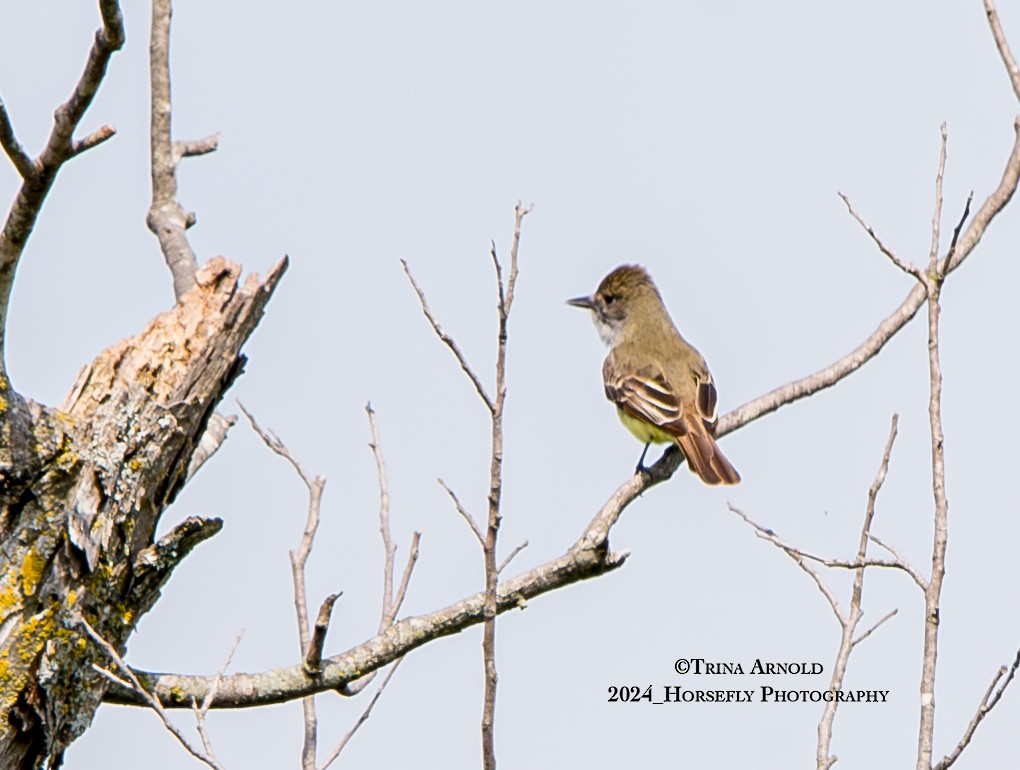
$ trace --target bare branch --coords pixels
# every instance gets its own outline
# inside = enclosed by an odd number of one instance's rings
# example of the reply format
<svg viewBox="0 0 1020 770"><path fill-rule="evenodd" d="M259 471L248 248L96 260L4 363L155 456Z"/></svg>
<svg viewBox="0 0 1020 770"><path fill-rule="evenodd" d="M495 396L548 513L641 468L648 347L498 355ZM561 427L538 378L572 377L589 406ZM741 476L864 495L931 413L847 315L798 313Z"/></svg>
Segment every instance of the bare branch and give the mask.
<svg viewBox="0 0 1020 770"><path fill-rule="evenodd" d="M83 71L70 97L55 110L53 127L43 150L35 160L31 160L16 138L6 107L0 101L0 143L23 179L0 233L0 378L5 376L4 354L6 321L11 292L18 263L34 227L43 204L63 164L76 154L101 142L106 129L101 129L88 139L75 143L73 135L100 86L112 55L124 45L124 27L119 5L115 0L99 0L102 25L96 33Z"/></svg>
<svg viewBox="0 0 1020 770"><path fill-rule="evenodd" d="M193 286L198 265L197 258L186 236L186 230L196 222L194 213L185 211L178 201L177 166L181 158L213 152L218 146L218 134L194 141L172 141L171 116L172 108L169 59L172 0L153 0L150 52L151 124L150 130L152 201L147 216L147 226L159 241L161 250L172 276L175 296L178 301Z"/></svg>
<svg viewBox="0 0 1020 770"><path fill-rule="evenodd" d="M376 462L380 493L380 531L384 547L385 560L384 565L384 588L381 617L380 631L387 625L386 620L387 615L393 603L393 582L394 558L396 547L392 541L389 523L389 499L388 484L385 465L382 455L377 422L370 402L365 408L369 420L372 437L370 445Z"/></svg>
<svg viewBox="0 0 1020 770"><path fill-rule="evenodd" d="M934 273L937 269L943 199L943 181L946 159L947 137L946 123L940 124L940 150L935 189L935 201L932 222L932 236L929 257L929 272Z"/></svg>
<svg viewBox="0 0 1020 770"><path fill-rule="evenodd" d="M518 252L523 218L533 210L533 203L524 208L519 199L515 206L515 221L510 260L510 271L504 288L501 265L498 259L494 240L491 247L491 256L496 270L498 287L500 317L504 319L508 316L513 302L516 283L518 275Z"/></svg>
<svg viewBox="0 0 1020 770"><path fill-rule="evenodd" d="M993 0L984 0L984 5L989 24L998 50L1006 69L1016 96L1020 100L1020 70L1008 44Z"/></svg>
<svg viewBox="0 0 1020 770"><path fill-rule="evenodd" d="M873 358L900 329L915 316L927 297L925 288L918 284L911 291L897 309L893 311L861 345L829 366L815 373L784 385L741 406L720 418L716 435L723 436L777 409L835 384ZM937 274L946 275L961 265L980 240L988 226L1014 195L1020 176L1020 117L1014 123L1015 141L998 187L991 193L960 237L956 250L940 262Z"/></svg>
<svg viewBox="0 0 1020 770"><path fill-rule="evenodd" d="M376 461L380 488L380 530L384 546L385 559L384 568L384 589L380 621L378 629L380 634L391 626L405 598L412 572L418 558L421 533L414 531L408 556L400 583L394 596L393 586L395 546L392 541L389 520L389 497L387 476L382 454L377 423L374 410L368 403L366 409L372 434L371 448ZM356 695L366 688L374 679L378 671L374 671L354 682L343 686L339 691L343 695L349 697ZM346 738L335 752L334 758L347 742Z"/></svg>
<svg viewBox="0 0 1020 770"><path fill-rule="evenodd" d="M812 578L823 595L829 603L837 619L841 624L845 624L846 618L835 595L824 581L819 573L807 563L808 556L779 538L772 530L761 525L754 521L741 510L732 505L728 505L729 510L741 518L755 530L757 536L770 542L785 553L803 570Z"/></svg>
<svg viewBox="0 0 1020 770"><path fill-rule="evenodd" d="M195 157L211 153L217 150L220 138L220 133L218 132L201 139L195 140L175 140L172 145L172 155L175 168L184 157Z"/></svg>
<svg viewBox="0 0 1020 770"><path fill-rule="evenodd" d="M442 478L437 479L440 486L445 490L452 500L459 515L467 522L480 544L484 544L485 538L479 526L471 514L462 505L454 491L445 483Z"/></svg>
<svg viewBox="0 0 1020 770"><path fill-rule="evenodd" d="M337 759L339 755L356 732L367 720L370 716L372 710L378 700L404 658L398 658L394 664L357 721L339 743L327 760L322 766L321 770L325 770Z"/></svg>
<svg viewBox="0 0 1020 770"><path fill-rule="evenodd" d="M200 707L202 714L207 713L219 687L219 684L226 670L229 666L244 633L243 628L236 636L221 666L213 680L209 690Z"/></svg>
<svg viewBox="0 0 1020 770"><path fill-rule="evenodd" d="M495 240L490 240L490 254L496 274L498 295L498 308L501 315L504 312L506 304L505 295L505 290L502 273L502 267L498 257Z"/></svg>
<svg viewBox="0 0 1020 770"><path fill-rule="evenodd" d="M189 465L185 484L190 480L219 449L226 440L228 432L236 423L238 418L234 415L225 416L218 412L214 412L210 417L205 430L192 456Z"/></svg>
<svg viewBox="0 0 1020 770"><path fill-rule="evenodd" d="M967 257L978 243L990 223L1009 202L1016 190L1020 173L1020 115L1014 121L1015 142L999 184L978 210L961 237L956 250L952 255L945 257L937 272L944 277L957 268Z"/></svg>
<svg viewBox="0 0 1020 770"><path fill-rule="evenodd" d="M207 756L211 757L215 756L210 738L207 731L205 719L222 677L229 665L244 633L243 628L237 635L223 663L214 678L208 694L200 706L193 701L193 710L196 721L196 728L202 741L204 750Z"/></svg>
<svg viewBox="0 0 1020 770"><path fill-rule="evenodd" d="M311 676L316 676L321 673L322 669L321 663L324 644L332 611L336 601L342 594L342 592L328 595L321 604L312 632L310 643L304 659L304 669Z"/></svg>
<svg viewBox="0 0 1020 770"><path fill-rule="evenodd" d="M935 765L934 770L947 770L958 758L970 742L978 726L999 701L1014 677L1020 664L1020 649L1007 673L1005 665L999 668L984 695L974 716L971 720L962 738L952 752ZM997 684L1003 676L1007 676L996 691L995 689Z"/></svg>
<svg viewBox="0 0 1020 770"><path fill-rule="evenodd" d="M862 601L865 571L862 567L855 574L852 588L849 615L841 624L841 638L830 680L830 690L837 691L842 687L850 656L857 642L868 636L895 612L886 616L855 641L854 635L863 615ZM886 477L898 426L898 415L894 414L891 419L890 429L878 472L869 490L868 499L860 535L856 563L867 563L867 549L871 527L874 519L877 497ZM837 760L830 752L833 726L838 707L838 701L833 700L826 703L817 730L818 738L816 754L816 767L830 767Z"/></svg>
<svg viewBox="0 0 1020 770"><path fill-rule="evenodd" d="M212 754L200 751L191 745L183 733L169 718L158 697L146 690L130 667L126 664L115 648L100 635L80 614L76 619L90 637L104 650L106 654L126 676L126 681L99 666L94 665L95 670L106 677L111 681L127 687L138 696L158 715L164 726L192 756L215 770L223 770ZM219 673L213 681L218 684Z"/></svg>
<svg viewBox="0 0 1020 770"><path fill-rule="evenodd" d="M387 475L382 453L377 422L373 408L368 404L366 408L372 434L371 448L376 461L380 490L380 530L385 552L384 579L384 590L379 630L381 632L391 625L404 600L414 566L418 558L421 533L414 531L407 561L401 581L395 595L393 589L395 546L392 541L389 518L389 497Z"/></svg>
<svg viewBox="0 0 1020 770"><path fill-rule="evenodd" d="M307 487L313 486L315 482L305 471L303 467L279 438L271 431L263 429L252 415L239 400L238 406L247 418L252 428L271 451L287 460L296 471Z"/></svg>
<svg viewBox="0 0 1020 770"><path fill-rule="evenodd" d="M252 427L270 450L288 461L305 484L309 495L308 509L305 527L298 550L290 552L292 578L303 674L312 679L319 679L321 652L313 655L306 589L305 566L312 549L319 522L321 500L326 479L321 476L311 477L279 438L270 431L263 430L249 411L238 401L240 408L248 419ZM315 757L317 742L317 723L314 698L305 696L302 700L304 731L302 754L302 770L315 770ZM326 624L321 631L323 642L333 602L327 599L319 613L321 620L327 603Z"/></svg>
<svg viewBox="0 0 1020 770"><path fill-rule="evenodd" d="M519 200L515 207L515 221L508 276L504 287L501 266L493 245L491 253L495 266L499 288L497 349L495 373L496 398L491 407L491 451L487 522L482 546L485 571L485 597L483 633L483 655L484 689L481 732L482 736L483 766L485 770L496 770L494 723L497 677L495 658L495 622L498 611L498 580L501 567L496 564L497 540L501 519L502 470L503 458L503 418L506 395L506 357L508 338L508 320L513 301L518 271L518 252L522 219L532 208L524 209Z"/></svg>
<svg viewBox="0 0 1020 770"><path fill-rule="evenodd" d="M415 531L412 536L412 540L407 560L401 581L387 616L387 621L386 626L391 625L404 601L409 583L410 577L419 555L419 545L421 536L420 532Z"/></svg>
<svg viewBox="0 0 1020 770"><path fill-rule="evenodd" d="M893 617L898 614L898 609L894 608L884 616L866 631L852 641L852 647L856 647L860 643L870 636L876 630Z"/></svg>
<svg viewBox="0 0 1020 770"><path fill-rule="evenodd" d="M786 552L797 561L803 559L817 563L830 568L853 570L863 570L870 567L886 568L904 571L917 583L923 588L923 578L915 574L911 567L897 560L869 559L842 560L823 557L803 550L779 538L773 531L754 522L741 511L730 506L730 510L738 515L757 530L757 536L770 542Z"/></svg>
<svg viewBox="0 0 1020 770"><path fill-rule="evenodd" d="M0 145L12 162L21 177L26 180L34 177L36 170L32 159L17 140L13 126L5 104L0 97Z"/></svg>
<svg viewBox="0 0 1020 770"><path fill-rule="evenodd" d="M524 542L514 548L510 553L497 568L497 573L502 573L503 571L516 556L525 548L530 544L526 539Z"/></svg>
<svg viewBox="0 0 1020 770"><path fill-rule="evenodd" d="M383 632L344 653L324 660L323 674L315 679L308 679L300 665L277 669L263 674L241 674L225 677L212 708L240 708L285 702L316 693L337 690L432 640L461 631L484 620L485 592L479 592L441 610L397 621ZM653 466L651 476L640 474L629 477L588 524L576 543L563 554L516 577L500 582L497 595L499 613L520 607L522 602L572 583L601 575L620 567L628 556L627 552L614 553L608 547L608 533L623 511L663 471ZM206 676L135 672L141 681L157 694L167 708L186 706L192 697L204 698L210 682ZM108 693L108 702L137 703L137 699L123 692ZM667 462L676 462L672 454Z"/></svg>
<svg viewBox="0 0 1020 770"><path fill-rule="evenodd" d="M941 588L945 572L945 560L948 538L948 503L945 490L944 438L941 415L941 399L942 379L940 359L939 325L940 311L939 297L945 274L933 250L924 286L926 291L928 312L929 408L930 437L932 462L932 486L934 502L934 526L931 576L925 588L925 614L922 671L920 686L921 706L917 761L918 768L931 768L933 754L935 711L934 695L938 641ZM936 181L936 211L933 221L933 238L937 232L937 221L941 216L941 196L942 170L945 160L945 130L943 125L940 158L940 168Z"/></svg>
<svg viewBox="0 0 1020 770"><path fill-rule="evenodd" d="M74 157L112 138L116 133L116 129L112 126L107 124L98 129L94 132L83 139L73 141L71 146L70 157Z"/></svg>
<svg viewBox="0 0 1020 770"><path fill-rule="evenodd" d="M463 354L452 337L443 330L438 320L429 307L423 291L417 283L411 273L406 260L400 260L404 271L417 295L424 314L432 327L434 332L445 345L449 348L456 358L461 368L471 381L490 413L494 410L494 403L487 393L480 379L467 362Z"/></svg>
<svg viewBox="0 0 1020 770"><path fill-rule="evenodd" d="M969 194L965 204L964 210L958 223L954 230L949 250L947 254L947 260L951 260L955 253L959 237L963 227L970 213L971 206L973 199L973 190Z"/></svg>
<svg viewBox="0 0 1020 770"><path fill-rule="evenodd" d="M874 534L869 532L868 536L869 540L875 543L887 551L894 557L894 561L901 566L902 569L907 572L922 591L927 591L928 581L919 570L907 561L897 549L884 541Z"/></svg>
<svg viewBox="0 0 1020 770"><path fill-rule="evenodd" d="M842 199L852 217L858 222L871 238L882 253L897 267L902 271L915 277L920 278L921 272L917 266L903 262L881 239L874 230L857 211L852 204L847 196L838 191L838 196Z"/></svg>

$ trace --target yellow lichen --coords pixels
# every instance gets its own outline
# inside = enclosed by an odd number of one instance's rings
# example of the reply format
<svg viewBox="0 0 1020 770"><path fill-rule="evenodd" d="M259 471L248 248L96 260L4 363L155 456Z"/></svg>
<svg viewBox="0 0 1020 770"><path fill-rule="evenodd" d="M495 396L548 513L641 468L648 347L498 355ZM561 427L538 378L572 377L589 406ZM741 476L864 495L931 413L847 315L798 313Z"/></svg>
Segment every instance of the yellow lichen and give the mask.
<svg viewBox="0 0 1020 770"><path fill-rule="evenodd" d="M17 569L12 565L7 570L0 584L0 617L5 617L12 611L21 606L21 597L17 590Z"/></svg>
<svg viewBox="0 0 1020 770"><path fill-rule="evenodd" d="M43 574L46 563L45 557L31 548L26 554L22 562L21 568L22 590L25 596L31 596L34 592Z"/></svg>
<svg viewBox="0 0 1020 770"><path fill-rule="evenodd" d="M17 699L31 672L32 664L55 629L54 613L51 608L41 614L28 620L17 629L17 637L0 656L0 709L9 709Z"/></svg>

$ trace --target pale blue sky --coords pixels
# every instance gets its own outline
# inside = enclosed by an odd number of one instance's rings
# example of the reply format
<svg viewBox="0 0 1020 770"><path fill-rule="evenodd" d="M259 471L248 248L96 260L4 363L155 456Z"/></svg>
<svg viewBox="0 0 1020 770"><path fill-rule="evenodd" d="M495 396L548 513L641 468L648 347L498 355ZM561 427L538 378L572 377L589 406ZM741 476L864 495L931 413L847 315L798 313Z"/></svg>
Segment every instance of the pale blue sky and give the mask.
<svg viewBox="0 0 1020 770"><path fill-rule="evenodd" d="M342 589L326 651L335 654L373 635L382 581L376 482L364 404L376 407L391 484L393 526L403 556L414 528L424 537L404 613L430 612L478 590L483 581L480 550L434 479L440 476L481 516L488 470L488 418L452 358L432 334L399 267L406 258L443 324L490 383L496 330L489 239L507 255L516 199L536 206L524 225L518 298L511 321L503 550L531 541L509 570L519 572L562 552L633 467L641 447L618 426L599 382L603 351L587 317L565 305L622 261L642 262L656 279L677 324L713 367L723 412L835 360L863 340L912 288L847 214L836 193L843 191L906 261L927 260L940 122L948 122L945 240L972 189L979 204L1001 177L1018 109L978 2L514 3L273 3L217 4L177 1L172 52L176 137L222 132L221 150L181 167L181 203L199 215L190 237L202 260L220 254L262 273L286 252L292 264L246 350L250 362L223 409L239 398L315 472L329 477L309 587L313 600ZM655 766L813 768L819 705L607 704L610 685L734 688L828 686L825 677L677 677L674 659L820 661L831 671L839 629L819 591L795 565L726 510L728 501L808 551L851 557L893 411L901 428L873 531L928 573L931 527L925 331L916 319L876 359L837 387L752 424L722 442L745 481L734 489L706 489L686 469L630 506L611 541L632 556L619 572L539 598L499 622L497 744L501 768ZM953 748L998 665L1011 661L1020 641L1020 620L1007 601L1018 581L1016 504L1007 486L1014 470L1015 294L1020 213L1008 208L943 294L944 411L950 529L937 695L936 755ZM63 168L20 266L10 315L7 362L15 388L44 403L60 404L83 363L172 303L169 276L144 221L148 204L147 7L126 2L127 40L82 128L114 123L119 136ZM297 546L305 518L305 491L290 469L242 426L163 517L162 531L191 513L224 517L224 531L187 560L130 643L127 660L147 670L214 672L240 627L246 629L233 669L253 671L294 663L297 651L287 550ZM413 652L338 765L364 768L480 766L481 636L477 628ZM890 690L889 704L842 706L832 747L841 768L910 766L916 749L923 600L904 574L872 572L865 583L865 625L897 607L900 613L853 654L846 687ZM0 89L24 146L36 153L80 70L99 16L93 2L0 3ZM91 731L68 752L68 768L167 768L197 767L147 711L104 706ZM210 718L216 752L227 768L298 767L301 708L294 704ZM1014 750L1020 692L1008 692L957 767L989 767ZM323 757L367 702L320 697ZM0 192L5 208L16 187L13 168L0 162ZM1003 2L1003 23L1020 49L1020 13ZM830 583L848 603L850 576L830 575Z"/></svg>

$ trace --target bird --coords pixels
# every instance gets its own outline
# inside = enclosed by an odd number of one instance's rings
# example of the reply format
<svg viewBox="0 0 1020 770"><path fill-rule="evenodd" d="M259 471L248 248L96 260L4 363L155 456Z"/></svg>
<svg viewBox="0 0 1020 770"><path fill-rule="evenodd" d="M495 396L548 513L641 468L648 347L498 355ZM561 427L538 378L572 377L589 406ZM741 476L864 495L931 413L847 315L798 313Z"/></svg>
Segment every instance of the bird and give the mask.
<svg viewBox="0 0 1020 770"><path fill-rule="evenodd" d="M605 276L594 294L567 300L568 305L589 310L602 341L610 348L602 369L606 397L616 405L619 418L632 434L645 444L636 472L647 471L643 463L650 443L676 443L692 471L708 485L740 483L740 475L723 454L714 438L717 416L717 390L703 356L680 335L667 310L658 289L648 272L639 265L626 264L618 267Z"/></svg>

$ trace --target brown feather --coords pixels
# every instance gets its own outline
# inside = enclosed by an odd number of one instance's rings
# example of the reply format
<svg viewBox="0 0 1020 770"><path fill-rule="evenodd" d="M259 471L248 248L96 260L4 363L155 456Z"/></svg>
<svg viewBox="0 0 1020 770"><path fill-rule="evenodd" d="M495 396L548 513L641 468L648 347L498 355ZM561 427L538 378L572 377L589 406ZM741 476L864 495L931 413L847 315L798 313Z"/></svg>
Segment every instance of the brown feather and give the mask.
<svg viewBox="0 0 1020 770"><path fill-rule="evenodd" d="M740 476L726 458L704 424L700 424L688 433L676 435L676 441L688 462L690 469L706 483L712 485L720 484L733 485L740 482Z"/></svg>

